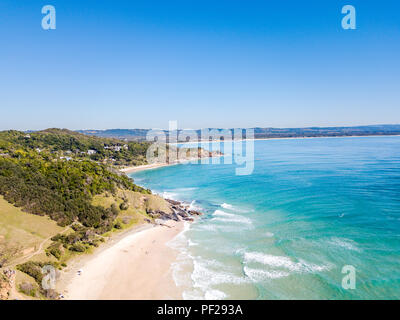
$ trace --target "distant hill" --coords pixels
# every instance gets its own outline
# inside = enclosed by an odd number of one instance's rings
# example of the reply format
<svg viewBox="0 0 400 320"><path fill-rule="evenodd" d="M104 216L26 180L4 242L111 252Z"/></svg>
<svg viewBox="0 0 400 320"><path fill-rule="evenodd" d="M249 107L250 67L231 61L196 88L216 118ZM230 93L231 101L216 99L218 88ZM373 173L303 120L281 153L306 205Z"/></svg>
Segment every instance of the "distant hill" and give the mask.
<svg viewBox="0 0 400 320"><path fill-rule="evenodd" d="M389 135L400 135L400 125L396 124L392 125L374 125L345 127L317 127L295 128L264 128L258 127L254 128L255 139L270 138L306 137L331 137L348 136ZM131 140L142 141L146 139L146 135L149 129L109 129L105 130L79 130L80 133L101 137L122 139ZM200 135L200 129L195 131Z"/></svg>
<svg viewBox="0 0 400 320"><path fill-rule="evenodd" d="M147 132L150 130L148 129L109 129L105 130L78 130L77 132L84 134L89 135L107 138L111 138L133 140L145 140Z"/></svg>

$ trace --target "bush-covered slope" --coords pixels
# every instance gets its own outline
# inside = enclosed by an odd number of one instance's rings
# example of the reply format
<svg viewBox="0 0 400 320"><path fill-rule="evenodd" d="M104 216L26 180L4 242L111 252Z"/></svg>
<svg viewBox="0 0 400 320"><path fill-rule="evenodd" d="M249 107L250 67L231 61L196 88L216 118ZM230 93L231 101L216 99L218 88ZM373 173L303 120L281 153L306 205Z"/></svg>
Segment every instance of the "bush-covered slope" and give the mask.
<svg viewBox="0 0 400 320"><path fill-rule="evenodd" d="M149 145L147 142L125 142L117 139L103 138L89 136L65 129L48 129L42 131L34 132L29 134L13 130L0 132L0 153L4 153L7 150L21 148L25 150L34 150L40 152L47 152L58 156L71 157L79 159L88 159L104 163L116 165L135 165L146 164L146 151Z"/></svg>
<svg viewBox="0 0 400 320"><path fill-rule="evenodd" d="M105 143L104 139L92 137L82 137L82 135L64 130L51 130L40 133L27 135L16 131L0 132L0 194L4 196L4 199L27 212L39 215L47 215L62 225L66 225L76 221L80 221L83 225L105 231L110 229L115 218L115 213L111 210L92 205L93 196L107 191L113 193L117 188L145 193L149 193L149 191L135 185L132 180L109 167L101 163L72 154L67 161L53 151L69 148L65 144L70 141L69 147L73 145L82 149L89 147L93 148L94 144ZM39 151L35 148L44 148Z"/></svg>

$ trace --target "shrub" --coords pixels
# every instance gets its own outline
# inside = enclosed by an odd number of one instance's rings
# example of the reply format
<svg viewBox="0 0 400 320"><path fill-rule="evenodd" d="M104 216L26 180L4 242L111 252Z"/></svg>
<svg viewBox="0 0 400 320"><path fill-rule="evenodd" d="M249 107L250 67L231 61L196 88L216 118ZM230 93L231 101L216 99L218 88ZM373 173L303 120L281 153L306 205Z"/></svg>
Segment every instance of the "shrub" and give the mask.
<svg viewBox="0 0 400 320"><path fill-rule="evenodd" d="M20 284L19 288L22 293L29 296L36 297L37 297L37 289L32 283L26 282L22 282L24 283Z"/></svg>
<svg viewBox="0 0 400 320"><path fill-rule="evenodd" d="M55 257L55 258L59 260L61 258L62 254L62 252L60 248L60 244L56 243L54 244L53 244L47 249L49 253Z"/></svg>
<svg viewBox="0 0 400 320"><path fill-rule="evenodd" d="M79 242L78 242L74 244L69 248L71 251L80 252L84 252L86 251L86 247L83 243Z"/></svg>
<svg viewBox="0 0 400 320"><path fill-rule="evenodd" d="M114 228L117 229L122 229L122 226L120 222L118 221L114 224Z"/></svg>
<svg viewBox="0 0 400 320"><path fill-rule="evenodd" d="M36 282L37 282L40 286L43 278L42 269L44 265L43 263L28 261L28 262L18 265L17 266L17 270L27 274L33 278L34 278Z"/></svg>
<svg viewBox="0 0 400 320"><path fill-rule="evenodd" d="M111 205L111 213L113 216L117 216L119 213L119 211L115 203Z"/></svg>
<svg viewBox="0 0 400 320"><path fill-rule="evenodd" d="M121 203L119 207L121 211L122 210L127 210L129 208L129 204L126 202L122 202L124 203Z"/></svg>

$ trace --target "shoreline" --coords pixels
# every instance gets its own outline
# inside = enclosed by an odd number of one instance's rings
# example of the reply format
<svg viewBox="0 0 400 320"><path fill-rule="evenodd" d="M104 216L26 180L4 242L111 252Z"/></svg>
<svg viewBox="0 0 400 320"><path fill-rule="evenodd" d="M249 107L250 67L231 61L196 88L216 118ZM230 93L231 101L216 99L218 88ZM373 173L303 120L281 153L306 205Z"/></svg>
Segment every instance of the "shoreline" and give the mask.
<svg viewBox="0 0 400 320"><path fill-rule="evenodd" d="M161 163L151 164L136 166L126 167L118 170L126 174L137 172L154 169L170 166L181 164L183 162L177 162L173 163Z"/></svg>
<svg viewBox="0 0 400 320"><path fill-rule="evenodd" d="M166 244L183 231L186 221L169 221L164 225L141 225L113 237L91 255L83 255L71 261L70 265L61 273L57 285L57 291L61 293L66 300L102 300L106 299L117 300L178 300L182 299L182 290L177 287L173 278L171 266L176 259L179 252Z"/></svg>

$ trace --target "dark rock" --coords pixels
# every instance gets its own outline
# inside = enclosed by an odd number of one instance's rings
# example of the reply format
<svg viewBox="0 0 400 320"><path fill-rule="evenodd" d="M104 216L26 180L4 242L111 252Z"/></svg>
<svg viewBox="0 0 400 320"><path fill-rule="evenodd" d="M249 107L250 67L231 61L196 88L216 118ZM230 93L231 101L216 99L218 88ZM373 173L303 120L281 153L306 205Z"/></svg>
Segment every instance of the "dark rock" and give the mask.
<svg viewBox="0 0 400 320"><path fill-rule="evenodd" d="M171 214L172 220L176 221L180 221L180 220L176 213L175 212Z"/></svg>
<svg viewBox="0 0 400 320"><path fill-rule="evenodd" d="M171 204L176 206L181 205L181 202L169 199L164 199L168 202L171 203Z"/></svg>
<svg viewBox="0 0 400 320"><path fill-rule="evenodd" d="M198 211L192 210L187 211L190 213L188 214L194 215L198 215L199 216L203 214L204 213L202 213Z"/></svg>
<svg viewBox="0 0 400 320"><path fill-rule="evenodd" d="M173 206L172 208L175 213L182 217L183 217L183 218L188 216L187 212L182 209L178 207Z"/></svg>

